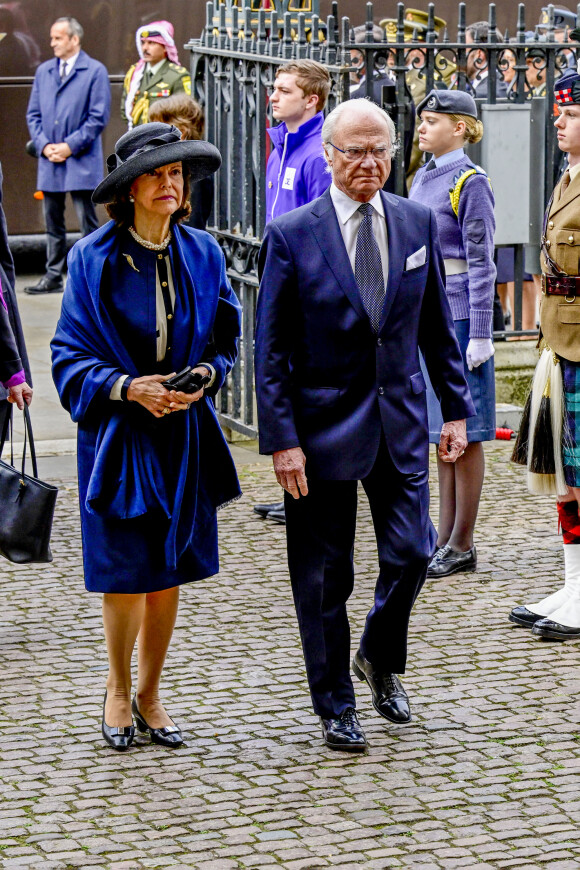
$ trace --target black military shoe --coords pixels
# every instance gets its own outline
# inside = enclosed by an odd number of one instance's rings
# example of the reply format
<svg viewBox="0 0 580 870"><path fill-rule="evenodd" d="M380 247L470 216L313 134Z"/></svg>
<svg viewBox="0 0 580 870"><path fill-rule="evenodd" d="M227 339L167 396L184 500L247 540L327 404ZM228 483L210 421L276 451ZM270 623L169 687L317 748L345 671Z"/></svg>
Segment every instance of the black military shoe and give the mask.
<svg viewBox="0 0 580 870"><path fill-rule="evenodd" d="M409 701L400 679L396 674L376 672L370 662L364 658L360 650L355 655L352 664L353 673L362 681L366 681L372 691L372 702L375 709L382 717L397 724L403 724L412 720Z"/></svg>
<svg viewBox="0 0 580 870"><path fill-rule="evenodd" d="M530 611L524 606L518 606L513 608L508 617L512 623L531 629L535 623L542 619L543 617Z"/></svg>
<svg viewBox="0 0 580 870"><path fill-rule="evenodd" d="M360 725L355 708L347 708L338 719L321 719L324 742L328 747L336 750L354 752L364 752L367 746L365 735Z"/></svg>
<svg viewBox="0 0 580 870"><path fill-rule="evenodd" d="M277 502L279 503L263 504L258 504L254 505L253 510L256 513L261 517L266 518L270 512L275 511L284 511L284 502Z"/></svg>
<svg viewBox="0 0 580 870"><path fill-rule="evenodd" d="M438 578L448 576L458 572L468 573L476 571L477 563L477 556L475 546L465 552L458 552L447 545L439 549L431 561L427 570L427 577L434 577Z"/></svg>
<svg viewBox="0 0 580 870"><path fill-rule="evenodd" d="M266 518L275 522L279 524L286 524L286 518L284 505L283 503L281 509L272 510L268 513Z"/></svg>
<svg viewBox="0 0 580 870"><path fill-rule="evenodd" d="M23 289L27 294L34 295L61 292L63 291L63 285L62 280L56 280L52 279L45 275L38 283L37 285L27 286Z"/></svg>
<svg viewBox="0 0 580 870"><path fill-rule="evenodd" d="M580 638L580 627L571 627L555 622L548 618L541 618L533 624L532 633L537 636L550 639L561 640Z"/></svg>

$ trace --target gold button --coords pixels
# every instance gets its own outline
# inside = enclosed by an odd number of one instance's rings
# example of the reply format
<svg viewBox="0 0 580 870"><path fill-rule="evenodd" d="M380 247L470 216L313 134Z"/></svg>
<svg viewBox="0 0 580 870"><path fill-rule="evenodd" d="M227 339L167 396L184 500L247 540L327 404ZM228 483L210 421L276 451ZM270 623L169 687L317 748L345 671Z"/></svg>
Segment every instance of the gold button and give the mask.
<svg viewBox="0 0 580 870"><path fill-rule="evenodd" d="M551 247L551 243L548 239L548 241L546 241L546 247L549 248Z"/></svg>
<svg viewBox="0 0 580 870"><path fill-rule="evenodd" d="M272 181L269 181L268 183L268 187L271 189L273 185Z"/></svg>
<svg viewBox="0 0 580 870"><path fill-rule="evenodd" d="M568 241L572 243L574 241L574 237L575 236L571 235L568 237Z"/></svg>
<svg viewBox="0 0 580 870"><path fill-rule="evenodd" d="M553 221L549 221L548 227L551 229L553 229L554 225Z"/></svg>
<svg viewBox="0 0 580 870"><path fill-rule="evenodd" d="M167 282L163 281L164 282L161 282L162 287L166 287L168 286Z"/></svg>
<svg viewBox="0 0 580 870"><path fill-rule="evenodd" d="M158 259L163 259L163 255L162 254L158 254Z"/></svg>
<svg viewBox="0 0 580 870"><path fill-rule="evenodd" d="M168 314L167 317L168 321L169 320L173 319L173 315L172 314Z"/></svg>

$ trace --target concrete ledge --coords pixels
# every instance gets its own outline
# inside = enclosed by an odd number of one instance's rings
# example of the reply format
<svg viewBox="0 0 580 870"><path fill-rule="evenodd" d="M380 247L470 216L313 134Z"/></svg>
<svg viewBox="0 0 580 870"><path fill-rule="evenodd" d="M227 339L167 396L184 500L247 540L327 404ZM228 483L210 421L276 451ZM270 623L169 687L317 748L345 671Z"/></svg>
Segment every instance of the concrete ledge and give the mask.
<svg viewBox="0 0 580 870"><path fill-rule="evenodd" d="M498 403L496 406L496 426L499 428L508 428L518 432L520 427L523 411L523 407L505 403Z"/></svg>

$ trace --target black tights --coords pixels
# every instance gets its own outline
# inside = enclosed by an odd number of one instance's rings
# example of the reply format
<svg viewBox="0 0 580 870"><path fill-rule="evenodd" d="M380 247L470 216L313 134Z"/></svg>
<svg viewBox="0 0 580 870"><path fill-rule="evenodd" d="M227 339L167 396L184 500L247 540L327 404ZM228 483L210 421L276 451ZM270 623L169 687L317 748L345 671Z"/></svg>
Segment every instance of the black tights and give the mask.
<svg viewBox="0 0 580 870"><path fill-rule="evenodd" d="M454 463L445 463L438 458L439 503L438 548L448 543L455 551L464 552L473 547L473 535L483 484L485 464L482 442L471 442L467 447L464 454Z"/></svg>

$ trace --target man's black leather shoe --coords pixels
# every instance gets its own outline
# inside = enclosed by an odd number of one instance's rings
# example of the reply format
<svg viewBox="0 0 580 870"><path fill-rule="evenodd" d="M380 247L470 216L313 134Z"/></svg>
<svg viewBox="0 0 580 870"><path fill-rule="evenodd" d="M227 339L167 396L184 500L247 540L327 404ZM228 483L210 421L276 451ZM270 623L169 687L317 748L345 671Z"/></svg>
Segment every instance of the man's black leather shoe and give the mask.
<svg viewBox="0 0 580 870"><path fill-rule="evenodd" d="M427 577L444 577L460 572L467 573L476 571L477 563L477 556L475 546L465 552L457 552L448 545L437 551L427 570Z"/></svg>
<svg viewBox="0 0 580 870"><path fill-rule="evenodd" d="M58 281L52 280L46 276L39 281L37 285L27 286L24 289L25 292L32 295L61 292L63 291L63 285L62 281Z"/></svg>
<svg viewBox="0 0 580 870"><path fill-rule="evenodd" d="M576 627L569 627L553 621L548 618L541 618L535 622L532 631L534 635L550 639L561 640L580 638L580 628Z"/></svg>
<svg viewBox="0 0 580 870"><path fill-rule="evenodd" d="M257 504L253 506L253 511L265 519L271 511L284 511L284 504L282 501L277 503L267 504Z"/></svg>
<svg viewBox="0 0 580 870"><path fill-rule="evenodd" d="M412 720L408 697L398 676L390 673L379 673L374 670L372 664L365 658L359 649L355 655L352 664L353 673L362 681L366 681L372 691L372 702L375 709L382 717L397 724L403 724Z"/></svg>
<svg viewBox="0 0 580 870"><path fill-rule="evenodd" d="M536 614L529 610L524 606L518 606L513 608L508 617L511 622L518 625L531 629L535 623L542 619L541 615Z"/></svg>
<svg viewBox="0 0 580 870"><path fill-rule="evenodd" d="M284 504L282 503L281 509L272 510L268 513L266 518L280 524L286 524L286 518Z"/></svg>
<svg viewBox="0 0 580 870"><path fill-rule="evenodd" d="M365 735L360 725L355 708L347 708L338 719L320 719L325 745L336 750L354 752L364 752L367 746Z"/></svg>

